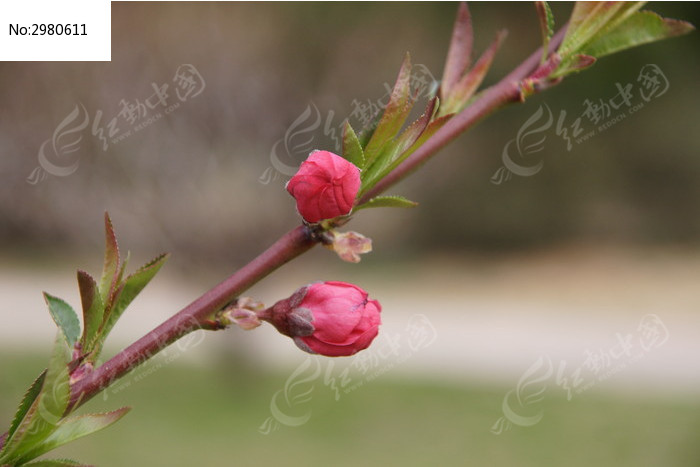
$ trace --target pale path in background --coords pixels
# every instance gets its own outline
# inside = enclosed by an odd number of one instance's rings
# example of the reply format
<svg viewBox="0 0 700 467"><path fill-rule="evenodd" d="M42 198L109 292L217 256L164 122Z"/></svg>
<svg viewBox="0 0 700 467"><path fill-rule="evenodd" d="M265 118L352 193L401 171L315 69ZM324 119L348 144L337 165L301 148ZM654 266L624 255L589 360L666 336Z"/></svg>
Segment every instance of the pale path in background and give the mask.
<svg viewBox="0 0 700 467"><path fill-rule="evenodd" d="M573 249L543 254L521 255L495 261L476 260L464 262L436 260L401 266L404 276L397 280L381 280L386 271L356 272L365 284L372 284L372 293L384 306L381 336L405 336L407 321L415 314L425 315L434 330L435 341L391 368L394 375L424 376L448 381L492 383L511 387L542 356L551 361L555 370L565 361L567 375L594 355L613 375L595 383L596 389L657 393L663 395L696 395L700 393L700 294L696 291L700 268L700 253ZM63 298L76 308L80 305L73 274L33 270L15 265L0 268L0 362L21 351L48 352L55 330L40 293L43 289ZM115 329L110 343L112 349L129 344L200 294L206 285L188 284L165 271L136 301ZM237 330L205 334L182 360L201 363L210 352L242 352L263 366L291 369L306 357L288 339L278 335L268 325L247 334ZM648 315L657 316L667 331L667 340L633 361L625 356L614 358L622 349L620 340L631 334L637 344L640 322ZM293 273L282 269L271 282L280 290L292 290L299 285ZM272 289L260 288L255 291L266 298L281 295ZM587 383L593 374L584 370Z"/></svg>

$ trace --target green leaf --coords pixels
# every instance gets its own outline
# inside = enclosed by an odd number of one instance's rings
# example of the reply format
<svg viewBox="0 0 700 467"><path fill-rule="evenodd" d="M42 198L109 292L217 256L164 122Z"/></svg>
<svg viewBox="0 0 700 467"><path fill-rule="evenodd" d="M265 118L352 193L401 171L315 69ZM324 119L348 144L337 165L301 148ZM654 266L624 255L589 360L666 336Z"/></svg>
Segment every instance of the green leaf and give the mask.
<svg viewBox="0 0 700 467"><path fill-rule="evenodd" d="M583 54L575 54L567 60L566 65L559 65L553 72L548 75L548 78L555 79L575 72L579 72L593 65L597 61L595 57Z"/></svg>
<svg viewBox="0 0 700 467"><path fill-rule="evenodd" d="M62 417L67 407L70 397L70 388L68 367L71 357L71 349L58 337L57 337L39 398L39 412L44 421L48 424L55 425Z"/></svg>
<svg viewBox="0 0 700 467"><path fill-rule="evenodd" d="M535 4L540 24L543 47L543 51L541 63L545 62L549 53L549 43L554 31L554 18L549 4L545 1L536 1Z"/></svg>
<svg viewBox="0 0 700 467"><path fill-rule="evenodd" d="M46 370L44 370L34 381L27 390L15 414L10 426L4 447L0 451L0 460L2 455L6 450L8 445L19 425L25 418L30 408L39 395L46 376Z"/></svg>
<svg viewBox="0 0 700 467"><path fill-rule="evenodd" d="M42 460L21 465L24 467L62 467L87 467L86 465L79 462L67 459L48 459L46 460Z"/></svg>
<svg viewBox="0 0 700 467"><path fill-rule="evenodd" d="M361 205L356 207L355 211L362 209L368 208L389 207L410 208L417 207L418 203L409 200L401 196L378 196Z"/></svg>
<svg viewBox="0 0 700 467"><path fill-rule="evenodd" d="M108 315L104 319L103 327L100 331L100 342L103 342L110 331L126 308L151 280L162 266L169 256L169 254L162 254L154 259L126 278L118 291L116 292L114 306L108 311Z"/></svg>
<svg viewBox="0 0 700 467"><path fill-rule="evenodd" d="M543 40L544 41L548 42L551 38L554 32L554 17L548 2L544 1L536 1L535 3L538 16L540 23Z"/></svg>
<svg viewBox="0 0 700 467"><path fill-rule="evenodd" d="M380 173L383 173L389 165L398 155L398 145L393 141L388 143L387 143L372 165L365 169L361 175L362 183L360 191L358 194L359 198L366 192L373 187L380 178Z"/></svg>
<svg viewBox="0 0 700 467"><path fill-rule="evenodd" d="M558 50L559 54L565 58L577 53L599 34L609 31L626 18L643 6L645 2L586 2L582 1L575 4L564 39Z"/></svg>
<svg viewBox="0 0 700 467"><path fill-rule="evenodd" d="M403 62L389 101L379 122L364 150L365 160L365 167L370 167L385 149L385 146L392 141L401 129L409 115L414 102L410 95L410 86L411 64L408 52Z"/></svg>
<svg viewBox="0 0 700 467"><path fill-rule="evenodd" d="M466 2L461 2L459 6L457 15L454 25L440 88L440 98L444 101L451 94L453 86L460 80L470 65L473 42L473 31L470 14Z"/></svg>
<svg viewBox="0 0 700 467"><path fill-rule="evenodd" d="M53 351L40 392L26 413L23 419L14 432L12 438L7 440L5 448L0 458L0 465L7 463L17 463L18 459L31 460L23 457L30 451L47 438L54 430L67 408L70 397L70 388L68 366L70 359L70 350L61 334L57 333Z"/></svg>
<svg viewBox="0 0 700 467"><path fill-rule="evenodd" d="M72 347L75 343L80 335L80 324L76 313L71 306L61 299L44 292L44 297L49 309L51 315L56 324L63 334L68 345Z"/></svg>
<svg viewBox="0 0 700 467"><path fill-rule="evenodd" d="M343 131L343 149L342 153L344 158L362 170L365 165L365 158L361 143L349 122L346 119Z"/></svg>
<svg viewBox="0 0 700 467"><path fill-rule="evenodd" d="M396 159L385 171L385 174L393 170L421 146L436 132L455 115L453 114L449 114L438 118L430 122L425 130L421 134L417 140L407 149L403 153L400 158Z"/></svg>
<svg viewBox="0 0 700 467"><path fill-rule="evenodd" d="M461 111L465 106L485 77L501 44L507 35L506 30L501 30L497 35L495 39L475 64L473 68L456 83L451 93L441 105L438 112L438 116L442 116Z"/></svg>
<svg viewBox="0 0 700 467"><path fill-rule="evenodd" d="M94 278L84 271L79 270L77 276L81 298L83 315L84 331L81 339L82 351L85 355L91 351L91 345L98 332L103 320L104 311L104 307L98 287Z"/></svg>
<svg viewBox="0 0 700 467"><path fill-rule="evenodd" d="M130 251L127 251L127 253L126 257L121 263L117 277L117 284L122 282L128 263L129 265L130 257Z"/></svg>
<svg viewBox="0 0 700 467"><path fill-rule="evenodd" d="M684 21L663 18L651 11L638 11L619 24L615 29L583 48L582 53L593 56L597 58L640 45L686 34L694 29L693 25Z"/></svg>
<svg viewBox="0 0 700 467"><path fill-rule="evenodd" d="M105 255L102 275L99 287L102 303L107 304L113 291L117 285L117 277L120 261L119 249L116 237L111 220L108 213L105 213L105 230L106 240Z"/></svg>
<svg viewBox="0 0 700 467"><path fill-rule="evenodd" d="M116 422L130 411L130 407L125 407L108 413L89 414L68 418L61 421L57 426L54 432L49 436L39 445L29 452L20 460L36 458L58 447L103 429Z"/></svg>
<svg viewBox="0 0 700 467"><path fill-rule="evenodd" d="M439 99L436 97L429 101L423 114L404 131L397 139L396 144L399 157L410 147L411 147L426 130L435 113L435 109L438 107Z"/></svg>
<svg viewBox="0 0 700 467"><path fill-rule="evenodd" d="M389 172L409 155L413 151L408 151L427 129L434 115L439 99L436 97L429 101L426 109L419 119L414 122L398 137L390 144L385 147L385 152L381 154L375 163L363 177L363 184L360 196L370 189Z"/></svg>

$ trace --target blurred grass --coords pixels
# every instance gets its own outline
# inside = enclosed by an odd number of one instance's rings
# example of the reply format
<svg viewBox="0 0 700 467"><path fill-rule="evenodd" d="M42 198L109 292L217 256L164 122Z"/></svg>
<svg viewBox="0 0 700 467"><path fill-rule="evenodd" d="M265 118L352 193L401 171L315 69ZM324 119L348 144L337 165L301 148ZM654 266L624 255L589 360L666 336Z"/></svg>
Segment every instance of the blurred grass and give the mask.
<svg viewBox="0 0 700 467"><path fill-rule="evenodd" d="M396 379L389 373L335 400L332 391L318 378L309 405L313 411L309 422L299 427L283 427L265 436L256 430L269 415L270 396L282 388L289 374L263 374L253 369L220 362L213 368L192 367L175 363L158 369L152 375L136 381L128 375L125 380L133 383L104 400L99 397L88 404L89 411L111 410L126 404L135 408L123 421L99 433L60 449L56 454L106 467L129 465L172 466L199 465L215 466L234 465L338 466L373 465L610 466L700 466L700 449L697 442L700 419L699 402L660 400L586 392L568 401L557 387L549 389L543 402L544 418L535 427L515 427L497 436L489 431L500 415L503 397L510 387L461 387ZM41 368L42 360L34 357L2 359L0 418L6 424L25 387Z"/></svg>

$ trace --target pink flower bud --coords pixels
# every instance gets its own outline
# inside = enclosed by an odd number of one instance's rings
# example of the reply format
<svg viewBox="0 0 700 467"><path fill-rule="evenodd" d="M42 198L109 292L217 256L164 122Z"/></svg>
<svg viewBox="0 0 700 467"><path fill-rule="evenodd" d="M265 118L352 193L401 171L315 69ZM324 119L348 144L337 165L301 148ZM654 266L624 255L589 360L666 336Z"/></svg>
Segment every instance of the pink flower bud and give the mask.
<svg viewBox="0 0 700 467"><path fill-rule="evenodd" d="M341 157L328 151L313 151L301 165L298 171L286 185L287 191L296 199L298 211L307 222L314 223L324 219L330 219L347 214L351 211L361 184L359 168Z"/></svg>
<svg viewBox="0 0 700 467"><path fill-rule="evenodd" d="M295 292L290 298L280 301L271 308L257 315L262 319L269 321L283 334L292 337L294 341L302 350L327 356L350 356L368 347L377 335L381 320L380 316L381 306L376 300L369 300L367 292L354 285L342 282L320 282L303 287Z"/></svg>

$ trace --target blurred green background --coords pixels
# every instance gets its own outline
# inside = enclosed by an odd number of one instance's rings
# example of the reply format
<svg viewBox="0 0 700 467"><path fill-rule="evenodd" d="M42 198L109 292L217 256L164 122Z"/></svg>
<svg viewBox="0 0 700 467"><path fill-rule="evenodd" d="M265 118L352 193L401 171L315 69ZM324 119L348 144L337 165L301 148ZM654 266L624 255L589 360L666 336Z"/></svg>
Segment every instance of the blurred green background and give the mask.
<svg viewBox="0 0 700 467"><path fill-rule="evenodd" d="M428 317L438 340L401 366L400 355L379 362L398 366L336 401L322 376L316 380L309 422L263 435L257 430L269 414L270 400L305 358L286 340L262 328L252 336L233 331L209 337L194 352L107 399L88 404L94 412L131 404L136 409L116 426L60 452L97 465L328 465L470 465L699 465L700 389L697 280L700 276L699 39L696 33L606 57L589 70L522 104L502 110L450 145L419 172L392 191L421 203L416 210L374 210L353 220L352 228L374 238L375 251L359 265L340 264L324 249L316 249L251 291L269 303L316 279L354 280L384 303L385 333L405 335L405 322L417 312ZM361 104L378 102L394 80L404 52L439 78L456 7L453 3L320 3L294 4L113 2L111 63L0 63L0 330L0 422L8 421L25 388L40 370L53 330L39 293L45 289L79 305L73 277L77 267L96 273L100 267L103 211L110 211L123 249L132 250L134 265L164 250L173 253L169 264L115 333L112 351L131 341L226 276L299 221L284 185L289 176L273 167L298 165L312 148L334 148L332 131ZM501 402L541 353L580 366L585 350L613 347L617 333L633 333L645 313L658 314L668 328L669 342L623 372L568 401L552 375L545 399L526 408L546 413L540 423L493 434L491 428L502 413ZM552 126L540 150L522 165L544 164L536 175L492 184L505 146L540 106L547 106L569 124L585 110L583 102L613 99L619 84L635 83L644 65L655 63L669 81L668 91L622 121L569 149ZM483 50L501 27L510 32L485 81L492 84L539 46L539 29L532 4L473 4L476 54ZM205 83L200 93L142 128L120 116L125 104L146 101L154 95L154 85L168 84L168 103L177 103L174 76L181 64L193 64ZM83 109L89 125L62 143L81 137L75 152L48 155L56 166L78 165L74 173L29 183L42 143L53 140L71 111ZM666 16L700 23L697 3L651 3L647 8ZM114 117L119 129L104 148L97 134ZM561 25L573 5L559 2L552 7ZM143 123L158 110L144 107Z"/></svg>

